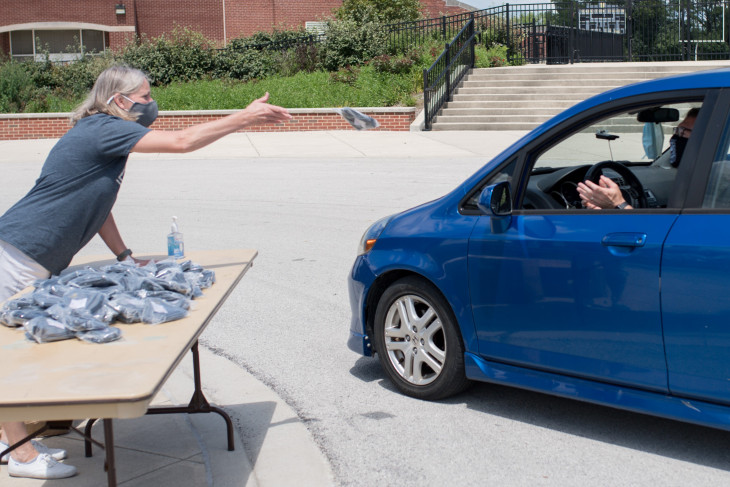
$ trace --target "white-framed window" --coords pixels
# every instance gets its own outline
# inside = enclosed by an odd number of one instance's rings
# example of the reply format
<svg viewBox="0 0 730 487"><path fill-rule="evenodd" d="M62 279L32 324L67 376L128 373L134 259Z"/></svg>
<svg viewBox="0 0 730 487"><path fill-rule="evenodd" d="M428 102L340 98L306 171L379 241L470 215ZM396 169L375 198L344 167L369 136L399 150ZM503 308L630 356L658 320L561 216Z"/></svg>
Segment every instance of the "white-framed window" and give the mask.
<svg viewBox="0 0 730 487"><path fill-rule="evenodd" d="M85 53L102 53L106 48L106 37L104 31L84 29L68 29L56 30L34 29L32 30L18 30L10 32L10 55L16 59L27 59L44 60L46 51L51 61L63 62L78 59Z"/></svg>

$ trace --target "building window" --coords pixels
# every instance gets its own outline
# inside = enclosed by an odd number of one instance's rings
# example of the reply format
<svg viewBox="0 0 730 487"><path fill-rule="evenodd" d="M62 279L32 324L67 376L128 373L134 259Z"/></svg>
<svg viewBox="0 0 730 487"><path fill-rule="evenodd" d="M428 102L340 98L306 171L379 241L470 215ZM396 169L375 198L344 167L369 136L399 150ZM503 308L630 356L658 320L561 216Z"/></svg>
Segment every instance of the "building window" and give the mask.
<svg viewBox="0 0 730 487"><path fill-rule="evenodd" d="M18 59L29 59L44 60L47 52L51 61L63 62L78 59L85 53L102 53L106 47L106 40L104 31L76 29L70 30L22 30L10 32L10 43L11 57Z"/></svg>

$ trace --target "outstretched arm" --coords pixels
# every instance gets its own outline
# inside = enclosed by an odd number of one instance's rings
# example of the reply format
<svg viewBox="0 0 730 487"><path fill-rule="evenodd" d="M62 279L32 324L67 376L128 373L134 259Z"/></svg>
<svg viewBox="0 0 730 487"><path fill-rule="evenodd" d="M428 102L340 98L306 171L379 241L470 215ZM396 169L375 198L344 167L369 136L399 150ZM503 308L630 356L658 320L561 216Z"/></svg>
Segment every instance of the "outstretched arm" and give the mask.
<svg viewBox="0 0 730 487"><path fill-rule="evenodd" d="M284 108L267 103L270 94L266 93L264 96L254 101L244 109L218 120L199 124L177 131L153 130L142 137L132 149L132 152L160 153L181 153L193 151L203 147L229 134L246 127L258 124L283 122L291 119L289 112Z"/></svg>

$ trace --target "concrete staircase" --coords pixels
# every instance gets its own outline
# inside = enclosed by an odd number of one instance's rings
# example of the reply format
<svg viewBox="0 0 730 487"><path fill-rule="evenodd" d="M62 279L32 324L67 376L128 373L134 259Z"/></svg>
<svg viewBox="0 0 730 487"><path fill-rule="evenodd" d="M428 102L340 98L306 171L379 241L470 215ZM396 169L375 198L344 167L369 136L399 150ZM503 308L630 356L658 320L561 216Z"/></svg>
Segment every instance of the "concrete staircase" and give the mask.
<svg viewBox="0 0 730 487"><path fill-rule="evenodd" d="M613 88L645 80L694 71L730 66L730 61L700 61L696 62L631 63L584 63L569 65L530 65L510 67L475 69L468 74L457 89L453 97L438 114L433 123L432 130L531 130L563 110L591 96Z"/></svg>

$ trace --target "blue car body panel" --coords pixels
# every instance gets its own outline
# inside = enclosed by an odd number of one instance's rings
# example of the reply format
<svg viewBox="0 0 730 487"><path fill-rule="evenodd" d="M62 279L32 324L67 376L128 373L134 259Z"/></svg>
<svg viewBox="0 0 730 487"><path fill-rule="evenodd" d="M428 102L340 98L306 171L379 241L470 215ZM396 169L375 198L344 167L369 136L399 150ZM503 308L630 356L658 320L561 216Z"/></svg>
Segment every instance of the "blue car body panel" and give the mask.
<svg viewBox="0 0 730 487"><path fill-rule="evenodd" d="M648 215L644 214L601 215L598 211L579 214L533 215L514 216L507 232L495 235L489 229L488 217L483 217L474 230L469 245L469 276L474 317L477 329L480 355L489 359L528 365L537 361L545 368L560 373L574 373L577 369L583 377L601 380L611 379L626 384L667 391L666 372L660 316L659 287L661 247L676 216L669 214ZM638 247L611 246L603 243L607 236L638 235L644 240Z"/></svg>
<svg viewBox="0 0 730 487"><path fill-rule="evenodd" d="M730 215L682 215L673 228L665 245L662 266L662 306L668 370L669 386L672 393L730 404Z"/></svg>
<svg viewBox="0 0 730 487"><path fill-rule="evenodd" d="M352 316L348 348L372 356L368 325L373 320L378 296L393 276L418 275L437 286L454 312L465 347L466 376L471 379L499 383L680 420L730 430L730 271L730 210L706 213L677 208L660 211L612 212L514 212L499 231L491 224L493 216L463 212L458 205L497 169L540 144L558 137L578 122L636 102L671 100L675 93L730 87L730 68L641 82L597 95L559 114L517 141L445 196L392 217L370 251L356 258L348 281ZM525 188L514 181L517 195ZM721 125L730 123L716 117Z"/></svg>

